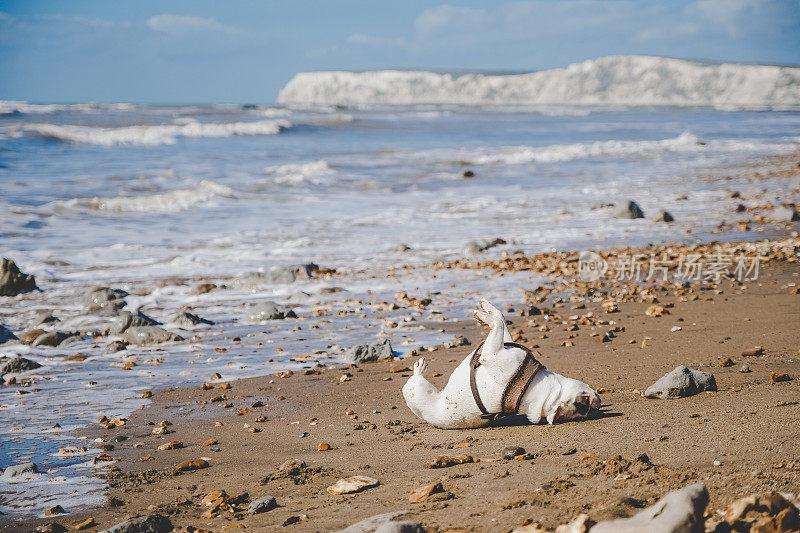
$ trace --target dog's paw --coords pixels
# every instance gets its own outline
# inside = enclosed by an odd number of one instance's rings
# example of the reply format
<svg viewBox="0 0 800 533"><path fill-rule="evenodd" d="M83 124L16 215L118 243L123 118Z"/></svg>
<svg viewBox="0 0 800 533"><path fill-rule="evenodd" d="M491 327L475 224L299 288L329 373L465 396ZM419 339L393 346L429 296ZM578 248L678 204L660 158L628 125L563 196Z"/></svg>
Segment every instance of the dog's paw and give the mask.
<svg viewBox="0 0 800 533"><path fill-rule="evenodd" d="M477 309L473 312L473 316L478 323L488 326L491 320L491 316L486 313L480 309Z"/></svg>
<svg viewBox="0 0 800 533"><path fill-rule="evenodd" d="M424 358L420 358L413 364L413 371L414 375L424 376L427 370L427 363Z"/></svg>
<svg viewBox="0 0 800 533"><path fill-rule="evenodd" d="M483 299L479 302L479 306L484 313L490 316L495 320L503 321L504 318L500 310L495 307L489 302L485 299Z"/></svg>

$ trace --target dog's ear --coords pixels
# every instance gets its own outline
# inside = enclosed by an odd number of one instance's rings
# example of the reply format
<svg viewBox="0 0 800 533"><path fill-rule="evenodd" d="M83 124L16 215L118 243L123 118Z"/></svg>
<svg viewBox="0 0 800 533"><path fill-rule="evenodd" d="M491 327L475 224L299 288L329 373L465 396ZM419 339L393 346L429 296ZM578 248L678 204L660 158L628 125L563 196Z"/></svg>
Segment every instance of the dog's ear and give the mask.
<svg viewBox="0 0 800 533"><path fill-rule="evenodd" d="M574 406L576 413L580 416L587 416L591 408L591 400L589 396L585 394L583 394L574 401Z"/></svg>

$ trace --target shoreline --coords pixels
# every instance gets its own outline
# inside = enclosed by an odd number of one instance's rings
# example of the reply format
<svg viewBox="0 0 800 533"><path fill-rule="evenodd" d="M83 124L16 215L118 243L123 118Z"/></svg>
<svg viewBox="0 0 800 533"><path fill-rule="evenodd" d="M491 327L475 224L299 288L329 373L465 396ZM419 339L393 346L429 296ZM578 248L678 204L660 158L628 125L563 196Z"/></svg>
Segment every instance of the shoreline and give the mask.
<svg viewBox="0 0 800 533"><path fill-rule="evenodd" d="M274 529L285 527L295 531L333 531L382 512L408 510L408 517L441 531L456 527L474 531L509 530L531 519L552 528L586 511L596 520L632 514L667 492L703 480L711 493L711 509L721 509L740 494L777 490L797 493L800 464L790 453L800 434L788 421L796 417L800 395L800 338L791 325L800 322L800 296L791 293L800 281L800 264L784 256L765 263L758 281L741 283L724 280L716 287L704 283L658 286L655 297L660 306L672 304L669 314L655 319L644 314L654 295L615 296L618 312L608 313L598 292L579 295L580 285L536 296L551 297L536 304L552 310L551 319L506 313L527 346L537 346L549 369L612 391L602 394L604 409L589 420L549 426L509 425L472 430L439 430L417 419L405 405L400 390L412 360L404 359L346 367L326 367L280 379L274 375L231 381L230 389L191 387L153 391L150 405L132 414L124 426L111 430L78 430L81 434L104 439L117 472L111 471L109 498L119 506L1 526L2 531L17 531L53 521L71 526L90 516L104 529L131 515L163 511L176 527ZM720 391L678 400L646 400L637 393L680 363L716 375ZM281 507L255 516L227 512L203 519L202 499L213 490L225 490L230 497L247 491L251 500L270 493ZM473 348L437 346L424 354L429 363L432 383L441 389L455 364ZM324 489L338 478L356 474L375 477L382 485L350 496L332 496ZM441 481L449 499L419 504L409 504L408 494L413 488ZM463 317L462 321L427 324L478 343L483 332ZM436 456L466 454L486 461L435 470L424 467ZM173 476L177 462L209 456L210 468ZM524 447L534 457L521 461L500 461L500 449L511 445ZM291 458L308 464L299 477L280 473L279 467ZM612 325L624 328L611 342L601 343L595 335ZM589 313L608 322L566 330ZM769 383L770 372L786 372L794 379L784 383ZM765 356L743 357L741 352L763 344ZM167 435L152 435L162 419L170 421ZM487 271L514 260L507 258L479 265ZM183 443L180 449L157 451L158 446L174 441ZM736 362L732 367L718 366L728 356ZM635 462L642 453L648 456L649 465ZM329 451L316 451L322 441L331 445ZM475 487L498 489L490 496ZM751 367L751 373L738 372L742 363ZM788 246L800 244L794 237Z"/></svg>

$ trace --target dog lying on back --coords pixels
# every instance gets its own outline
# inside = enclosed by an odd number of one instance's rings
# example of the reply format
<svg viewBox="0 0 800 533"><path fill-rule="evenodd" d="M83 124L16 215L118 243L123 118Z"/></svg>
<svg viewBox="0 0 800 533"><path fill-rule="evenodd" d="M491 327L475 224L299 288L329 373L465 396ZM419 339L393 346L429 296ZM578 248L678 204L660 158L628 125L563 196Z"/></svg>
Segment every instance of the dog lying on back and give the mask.
<svg viewBox="0 0 800 533"><path fill-rule="evenodd" d="M486 300L481 300L474 314L476 320L489 326L490 330L481 347L464 359L452 373L443 391L438 390L424 377L428 366L422 357L413 364L413 373L402 389L407 405L419 417L433 425L445 429L475 428L487 425L491 419L486 413L500 413L508 402L504 402L504 392L529 355L526 349L513 343L502 313ZM539 423L543 417L550 424L562 421L585 419L592 408L598 409L602 403L598 395L588 384L549 371L539 365L515 408L517 413L525 415L531 423ZM474 378L470 373L474 366ZM510 414L506 408L504 414Z"/></svg>

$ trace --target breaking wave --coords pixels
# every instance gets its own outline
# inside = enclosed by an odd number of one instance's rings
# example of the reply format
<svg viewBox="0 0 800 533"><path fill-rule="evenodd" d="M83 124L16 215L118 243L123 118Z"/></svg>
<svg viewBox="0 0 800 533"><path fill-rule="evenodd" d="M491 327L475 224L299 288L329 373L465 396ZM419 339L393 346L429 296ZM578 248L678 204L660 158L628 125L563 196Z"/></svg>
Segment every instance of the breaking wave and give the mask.
<svg viewBox="0 0 800 533"><path fill-rule="evenodd" d="M667 105L690 106L769 106L800 105L800 68L768 65L738 64L723 64L645 56L610 56L569 65L563 68L518 75L446 74L423 71L317 72L299 73L279 92L278 103L285 105L341 105L356 106L364 104L409 105L418 104L507 105Z"/></svg>
<svg viewBox="0 0 800 533"><path fill-rule="evenodd" d="M222 198L235 198L233 190L226 186L204 180L194 187L149 195L133 196L82 198L52 202L46 206L55 210L90 210L114 213L160 213L181 211Z"/></svg>
<svg viewBox="0 0 800 533"><path fill-rule="evenodd" d="M290 164L265 168L263 172L274 176L271 180L275 183L286 185L298 185L306 183L318 184L322 182L322 178L334 174L335 172L327 161L322 160L300 164Z"/></svg>
<svg viewBox="0 0 800 533"><path fill-rule="evenodd" d="M32 124L25 126L25 130L34 134L61 142L82 143L105 146L124 145L158 145L175 143L178 137L221 137L259 135L274 135L291 126L290 122L283 120L265 120L261 121L221 123L206 123L192 122L180 124L129 126L109 128L69 125L42 124Z"/></svg>

